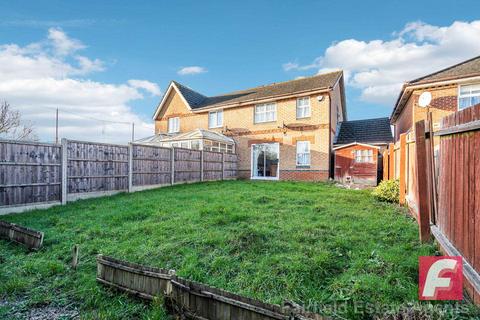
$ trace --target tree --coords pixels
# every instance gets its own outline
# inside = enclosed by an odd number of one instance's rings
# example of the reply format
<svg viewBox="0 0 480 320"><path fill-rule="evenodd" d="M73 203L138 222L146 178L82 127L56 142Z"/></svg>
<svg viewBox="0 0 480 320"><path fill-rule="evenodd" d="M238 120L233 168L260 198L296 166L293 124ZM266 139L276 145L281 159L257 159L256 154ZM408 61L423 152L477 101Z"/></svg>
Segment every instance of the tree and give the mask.
<svg viewBox="0 0 480 320"><path fill-rule="evenodd" d="M4 139L19 140L37 140L37 137L31 125L22 121L20 112L12 109L8 103L5 101L0 104L0 137Z"/></svg>

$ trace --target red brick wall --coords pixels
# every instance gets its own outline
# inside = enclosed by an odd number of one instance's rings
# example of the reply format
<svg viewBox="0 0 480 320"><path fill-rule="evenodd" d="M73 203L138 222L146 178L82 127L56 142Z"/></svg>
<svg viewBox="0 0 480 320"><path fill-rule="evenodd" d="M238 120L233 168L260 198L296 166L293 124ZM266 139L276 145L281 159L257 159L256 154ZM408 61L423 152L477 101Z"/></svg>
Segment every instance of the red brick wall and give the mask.
<svg viewBox="0 0 480 320"><path fill-rule="evenodd" d="M329 173L327 169L327 171L317 170L281 170L280 173L280 179L283 180L309 181L324 181L328 180Z"/></svg>

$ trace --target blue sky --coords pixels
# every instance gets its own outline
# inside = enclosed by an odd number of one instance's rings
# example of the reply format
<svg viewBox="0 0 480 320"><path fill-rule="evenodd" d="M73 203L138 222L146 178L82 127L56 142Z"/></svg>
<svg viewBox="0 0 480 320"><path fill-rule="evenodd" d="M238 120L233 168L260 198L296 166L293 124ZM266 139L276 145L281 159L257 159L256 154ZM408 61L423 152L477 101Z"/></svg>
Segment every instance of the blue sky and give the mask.
<svg viewBox="0 0 480 320"><path fill-rule="evenodd" d="M67 112L108 120L141 122L139 136L151 131L151 116L170 80L174 79L206 95L212 95L259 85L307 76L337 68L345 69L347 77L347 104L349 119L389 116L401 82L480 54L480 22L476 21L480 7L478 1L403 1L130 1L17 1L1 3L0 42L0 61L10 65L11 81L3 86L0 81L0 97L25 110L58 107L66 113L64 135L74 137L83 136L85 125L117 137L117 131L129 131L124 127L117 129L104 124L98 127L88 120L69 123ZM49 139L52 131L49 112L35 120L42 138ZM16 91L12 81L25 72L23 85L33 86L26 92ZM88 96L106 91L105 100L109 93L119 99L111 104ZM38 96L34 79L45 86L47 82L52 86L37 90L52 92L51 96ZM204 71L196 74L178 74L184 67L197 67L185 70ZM46 60L50 61L44 69L36 67ZM16 45L15 49L6 49L5 45ZM81 97L77 96L81 90L87 90Z"/></svg>

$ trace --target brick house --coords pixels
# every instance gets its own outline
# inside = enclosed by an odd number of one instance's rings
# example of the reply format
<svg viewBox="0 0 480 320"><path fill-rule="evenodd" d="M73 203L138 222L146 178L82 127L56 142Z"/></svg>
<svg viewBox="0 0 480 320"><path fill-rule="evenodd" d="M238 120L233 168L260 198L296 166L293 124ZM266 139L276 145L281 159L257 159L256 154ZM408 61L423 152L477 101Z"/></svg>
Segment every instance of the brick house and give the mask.
<svg viewBox="0 0 480 320"><path fill-rule="evenodd" d="M241 178L281 180L325 180L332 176L332 156L333 140L336 134L337 123L346 119L346 111L343 72L337 71L280 83L276 83L210 97L205 96L177 82L172 81L158 106L154 115L156 136L152 138L163 141L170 140L172 144L174 138L181 136L191 136L190 132L222 136L234 142L234 147L229 147L227 142L223 143L213 140L206 143L204 139L194 143L185 141L177 146L237 153L239 158L239 174Z"/></svg>
<svg viewBox="0 0 480 320"><path fill-rule="evenodd" d="M427 112L426 108L419 107L418 102L419 96L424 92L430 92L432 96L432 100L429 107L434 125L434 131L438 128L440 119L451 113L474 105L480 103L480 56L468 60L439 71L408 82L404 84L394 107L391 117L391 123L394 127L394 137L396 142L402 133L412 132L415 122L426 119Z"/></svg>
<svg viewBox="0 0 480 320"><path fill-rule="evenodd" d="M418 210L417 189L415 159L414 126L416 122L426 119L428 110L432 114L433 130L438 130L442 118L459 110L470 107L480 102L480 56L479 56L460 63L411 81L404 84L391 114L391 123L394 127L394 138L398 145L401 134L406 134L407 146L407 155L405 171L406 180L405 187L406 201L411 211L416 214ZM421 108L418 103L420 95L424 92L430 92L432 97L428 108ZM396 164L394 176L398 179L400 172L400 168ZM435 149L438 149L438 138L434 138Z"/></svg>

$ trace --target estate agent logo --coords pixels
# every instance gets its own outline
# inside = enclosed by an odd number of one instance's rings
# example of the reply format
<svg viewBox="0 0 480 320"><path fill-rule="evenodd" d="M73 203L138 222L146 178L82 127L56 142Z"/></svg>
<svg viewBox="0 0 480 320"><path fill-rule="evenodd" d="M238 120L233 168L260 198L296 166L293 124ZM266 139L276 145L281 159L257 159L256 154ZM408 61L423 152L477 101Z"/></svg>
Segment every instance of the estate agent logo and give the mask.
<svg viewBox="0 0 480 320"><path fill-rule="evenodd" d="M463 300L463 273L462 256L421 256L419 259L419 300Z"/></svg>

